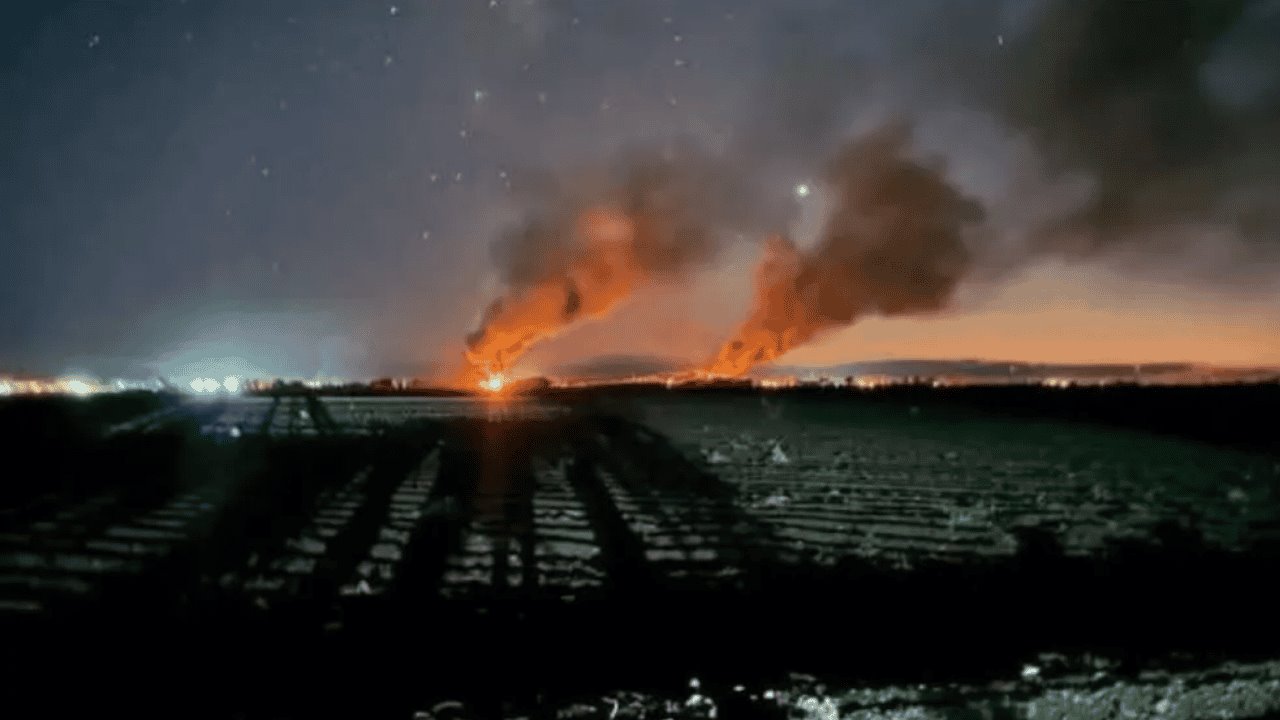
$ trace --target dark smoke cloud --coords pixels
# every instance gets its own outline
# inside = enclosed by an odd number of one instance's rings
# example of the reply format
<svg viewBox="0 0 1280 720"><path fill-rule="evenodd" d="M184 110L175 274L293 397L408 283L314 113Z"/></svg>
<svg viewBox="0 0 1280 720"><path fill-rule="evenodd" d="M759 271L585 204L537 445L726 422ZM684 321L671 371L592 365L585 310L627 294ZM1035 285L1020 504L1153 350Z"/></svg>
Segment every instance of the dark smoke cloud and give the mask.
<svg viewBox="0 0 1280 720"><path fill-rule="evenodd" d="M1167 266L1183 251L1202 260L1205 247L1221 247L1224 267L1240 269L1229 257L1276 260L1280 253L1280 207L1271 200L1280 190L1280 3L1275 0L1010 0L1003 2L903 2L886 5L814 1L771 8L759 26L781 29L762 50L768 60L755 83L762 113L749 122L751 146L785 147L787 155L821 163L867 111L917 118L962 107L985 115L995 134L1029 141L1036 167L1048 170L1041 196L992 198L992 202L1040 204L1039 218L1010 256L992 259L993 264L1025 264L1050 253L1090 258L1116 251L1147 253ZM1082 200L1065 206L1054 181L1086 186ZM851 28L848 35L813 31L816 23Z"/></svg>
<svg viewBox="0 0 1280 720"><path fill-rule="evenodd" d="M531 347L578 320L608 312L645 284L680 281L692 270L710 263L727 243L741 239L758 242L769 234L783 231L795 220L798 209L790 185L828 154L838 139L839 115L865 77L864 67L849 53L809 41L815 20L811 14L769 11L743 21L743 25L766 30L778 21L777 32L752 33L751 63L744 93L750 112L737 117L722 142L688 139L633 145L593 166L519 171L515 194L524 214L491 245L492 257L505 291L487 307L476 330L467 337L468 358L475 367L506 368ZM585 291L579 279L593 260L579 228L583 214L602 207L624 214L634 226L625 263L603 263L617 280ZM827 82L849 85L832 93ZM763 46L753 43L756 37L768 38ZM813 83L814 72L825 80ZM547 308L558 304L559 313Z"/></svg>
<svg viewBox="0 0 1280 720"><path fill-rule="evenodd" d="M941 161L925 163L910 158L910 127L897 122L846 145L829 165L826 178L833 205L817 245L806 252L784 237L772 238L757 272L757 292L751 315L722 349L710 369L713 373L736 375L776 358L829 330L850 324L869 314L896 315L936 311L948 305L957 286L970 268L971 256L966 235L986 217L980 202L963 194L947 180Z"/></svg>
<svg viewBox="0 0 1280 720"><path fill-rule="evenodd" d="M637 292L651 286L684 279L690 271L708 262L728 238L760 232L759 228L784 226L792 206L777 189L771 194L754 185L759 175L730 158L675 145L656 151L628 151L607 167L542 179L530 186L530 212L492 246L506 290L486 308L478 328L467 337L467 367L458 382L465 387L488 375L505 372L536 344L555 336L575 322L610 314Z"/></svg>
<svg viewBox="0 0 1280 720"><path fill-rule="evenodd" d="M729 237L772 237L758 272L756 306L714 363L720 371L739 372L866 315L932 312L946 307L965 279L995 278L1051 255L1098 259L1150 271L1219 249L1227 266L1239 245L1273 260L1280 252L1280 145L1280 2L1259 0L1046 1L966 4L905 1L893 6L816 0L744 11L742 43L754 54L745 80L732 89L747 111L735 120L729 141L635 148L589 171L532 173L525 218L493 244L495 261L511 292L492 306L484 322L521 316L511 305L523 289L554 284L568 288L547 296L564 304L563 323L593 315L571 276L582 272L574 227L584 209L603 205L623 211L635 223L633 282L608 289L631 292L641 283L681 279L692 268L712 261ZM1036 181L1011 184L1002 198L947 177L940 162L914 160L910 127L925 128L930 117L960 109L974 114L991 135L1030 149L1028 161L1008 170ZM785 237L796 215L789 184L822 166L833 209L815 248L804 251ZM909 117L849 143L854 128L874 127L877 117ZM516 356L548 332L518 336ZM981 164L970 147L952 147L946 153ZM1003 231L1003 246L995 248L978 229ZM486 339L483 325L470 344Z"/></svg>
<svg viewBox="0 0 1280 720"><path fill-rule="evenodd" d="M787 225L796 209L784 186L765 187L757 171L741 158L731 155L715 155L689 143L673 143L659 148L629 148L599 167L519 173L526 180L516 189L517 202L525 208L521 219L506 229L490 248L501 279L514 289L534 284L563 272L574 261L578 238L575 228L583 212L599 207L613 208L633 219L637 226L634 248L640 269L658 276L675 277L712 259L723 244L740 236L757 235Z"/></svg>
<svg viewBox="0 0 1280 720"><path fill-rule="evenodd" d="M1162 0L1150 2L1116 2L1105 0L1060 0L1045 7L1031 31L1012 44L1001 109L1005 118L1032 138L1048 166L1058 173L1082 173L1094 184L1085 203L1043 229L1042 241L1088 254L1120 243L1200 224L1225 226L1242 239L1280 249L1280 216L1272 200L1280 170L1280 154L1276 150L1280 81L1280 3L1239 0Z"/></svg>
<svg viewBox="0 0 1280 720"><path fill-rule="evenodd" d="M846 280L835 285L857 284L872 309L884 314L937 310L945 305L969 266L970 254L966 244L966 229L978 225L986 215L981 204L958 189L946 178L946 169L941 159L923 162L910 158L911 128L905 123L893 123L846 146L828 167L828 182L836 200L813 258L821 265L832 264L843 270ZM830 308L833 318L844 319L846 305Z"/></svg>

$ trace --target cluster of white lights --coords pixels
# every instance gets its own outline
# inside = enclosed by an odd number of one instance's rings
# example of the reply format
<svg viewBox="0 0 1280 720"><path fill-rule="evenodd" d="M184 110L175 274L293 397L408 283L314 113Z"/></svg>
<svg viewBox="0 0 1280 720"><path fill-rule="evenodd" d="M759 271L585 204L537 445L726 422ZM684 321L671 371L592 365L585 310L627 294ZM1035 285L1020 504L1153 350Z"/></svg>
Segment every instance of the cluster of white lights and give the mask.
<svg viewBox="0 0 1280 720"><path fill-rule="evenodd" d="M52 379L36 379L28 380L8 378L0 378L0 396L19 395L71 395L83 397L99 392L103 389L98 383L92 380L74 377Z"/></svg>
<svg viewBox="0 0 1280 720"><path fill-rule="evenodd" d="M238 393L241 388L241 382L240 378L233 376L229 376L220 381L213 378L197 378L190 381L189 386L193 392L201 394L211 394L223 391L230 393Z"/></svg>

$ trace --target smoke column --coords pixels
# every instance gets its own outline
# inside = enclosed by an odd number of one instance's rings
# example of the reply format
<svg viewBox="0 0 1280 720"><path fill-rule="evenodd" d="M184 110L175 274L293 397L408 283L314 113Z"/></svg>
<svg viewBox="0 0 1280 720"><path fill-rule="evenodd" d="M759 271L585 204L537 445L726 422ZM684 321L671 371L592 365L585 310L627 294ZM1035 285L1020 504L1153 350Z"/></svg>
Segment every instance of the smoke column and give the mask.
<svg viewBox="0 0 1280 720"><path fill-rule="evenodd" d="M1039 4L999 3L915 8L920 19L941 17L887 52L811 30L811 23L831 24L831 11L853 28L891 16L859 3L821 3L825 13L803 12L798 4L760 10L759 28L788 27L778 45L765 45L738 140L719 155L646 152L616 161L581 194L553 182L526 221L494 245L507 289L486 311L465 352L472 377L507 371L530 347L581 320L604 316L636 291L656 282L682 282L692 266L712 260L726 237L769 238L755 273L755 296L744 321L702 371L735 376L862 317L932 312L948 306L959 283L976 270L1007 272L1049 256L1086 260L1140 256L1144 273L1163 267L1201 271L1198 259L1212 254L1235 279L1274 268L1280 217L1271 201L1280 160L1273 139L1280 130L1280 76L1274 36L1280 25L1280 5L1264 0L1133 2L1046 0ZM946 178L941 164L909 158L909 126L892 125L836 149L852 119L874 107L925 121L931 113L956 107L974 110L984 123L1029 149L1032 182L985 208ZM788 178L824 162L832 210L814 247L801 248L785 235L795 208L776 196ZM983 240L998 236L1009 241L997 251ZM987 33L992 26L1008 32L995 43Z"/></svg>
<svg viewBox="0 0 1280 720"><path fill-rule="evenodd" d="M576 179L574 187L585 186L586 192L576 193L550 178L540 181L533 211L494 246L494 255L504 273L507 290L487 307L477 330L467 338L467 368L460 383L468 387L490 375L506 373L526 351L577 322L606 315L638 290L660 282L679 282L691 269L711 259L727 236L747 233L764 235L757 227L780 227L791 208L749 185L756 177L737 161L709 157L699 152L668 148L662 153L631 153L616 162L623 172Z"/></svg>
<svg viewBox="0 0 1280 720"><path fill-rule="evenodd" d="M485 312L480 329L468 338L467 358L474 369L487 373L502 373L536 342L551 336L578 319L596 317L606 313L659 270L646 261L646 244L654 239L641 220L615 208L602 207L583 211L572 230L575 247L560 267L546 277L494 301Z"/></svg>
<svg viewBox="0 0 1280 720"><path fill-rule="evenodd" d="M1047 165L1058 174L1082 173L1091 180L1091 191L1080 207L1040 228L1032 250L1090 255L1125 246L1144 245L1152 255L1170 250L1158 245L1174 235L1192 243L1205 243L1206 228L1228 233L1240 240L1246 262L1275 257L1280 237L1280 215L1273 200L1280 161L1273 139L1280 133L1280 5L1266 0L1163 0L1159 2L1108 2L1104 0L1059 0L1044 7L1031 31L1011 46L1001 94L993 105L1008 123L1033 141Z"/></svg>
<svg viewBox="0 0 1280 720"><path fill-rule="evenodd" d="M827 179L835 205L815 248L805 251L783 236L771 237L757 269L755 299L749 316L707 369L718 375L740 375L758 364L769 362L827 330L845 326L868 314L896 315L939 310L949 302L955 288L970 266L971 256L965 242L966 229L984 219L983 207L947 183L940 168L921 164L903 156L911 134L905 125L891 125L846 146L828 167Z"/></svg>

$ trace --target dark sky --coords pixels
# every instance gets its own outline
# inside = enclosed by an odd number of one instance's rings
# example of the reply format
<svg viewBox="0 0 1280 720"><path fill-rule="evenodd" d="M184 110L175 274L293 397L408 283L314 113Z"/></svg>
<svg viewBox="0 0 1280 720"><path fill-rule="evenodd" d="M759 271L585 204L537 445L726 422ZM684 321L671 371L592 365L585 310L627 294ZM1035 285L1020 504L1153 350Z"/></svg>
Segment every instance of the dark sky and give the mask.
<svg viewBox="0 0 1280 720"><path fill-rule="evenodd" d="M0 371L140 376L160 374L368 375L420 372L456 356L487 300L501 289L490 246L548 176L606 163L628 148L659 149L675 141L746 157L762 198L788 203L790 228L800 236L823 200L820 186L798 194L836 143L894 117L910 121L917 152L941 159L954 181L986 204L988 221L970 293L932 326L912 318L875 336L833 335L814 361L900 354L1043 355L1017 339L1028 325L1027 298L1043 298L1045 317L1074 291L1098 323L1119 316L1153 331L1149 346L1109 350L1121 331L1100 335L1085 357L1280 362L1279 210L1280 2L1133 2L1127 14L1092 2L893 2L693 0L405 0L394 2L319 0L8 0L0 18ZM577 343L642 354L634 345L677 332L694 353L737 319L746 278L755 243L730 247L682 302L656 297L654 307L699 307L641 333L588 327ZM948 322L1009 329L1003 346L957 341L930 351L926 339L958 334ZM1205 351L1205 336L1233 346L1231 351ZM1176 344L1193 327L1204 330L1199 343ZM548 358L573 359L569 346L548 349ZM687 323L713 328L704 341Z"/></svg>

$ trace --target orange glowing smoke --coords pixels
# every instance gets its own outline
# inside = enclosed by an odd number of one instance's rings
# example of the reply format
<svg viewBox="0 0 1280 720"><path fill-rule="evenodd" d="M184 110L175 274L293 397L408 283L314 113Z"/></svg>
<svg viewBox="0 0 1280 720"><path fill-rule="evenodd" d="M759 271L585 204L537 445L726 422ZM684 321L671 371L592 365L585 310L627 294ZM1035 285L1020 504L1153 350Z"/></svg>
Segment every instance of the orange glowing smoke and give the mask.
<svg viewBox="0 0 1280 720"><path fill-rule="evenodd" d="M710 363L687 374L692 378L743 374L757 364L770 362L819 334L872 313L890 315L937 310L945 306L970 263L964 235L984 217L981 206L949 185L939 163L924 164L908 158L909 128L895 123L846 145L829 165L826 185L833 207L816 246L804 251L784 236L772 235L756 272L756 294L746 320ZM507 264L509 290L486 309L479 329L468 337L464 388L482 387L492 376L505 374L534 344L555 335L574 322L607 314L637 290L663 278L683 278L691 264L711 256L726 229L759 227L761 217L740 177L728 172L707 172L697 163L662 162L635 166L606 202L560 209L556 203L532 218L499 247Z"/></svg>
<svg viewBox="0 0 1280 720"><path fill-rule="evenodd" d="M834 207L816 247L804 252L786 237L771 237L757 269L754 305L747 318L706 369L711 375L741 375L756 365L770 362L827 330L845 326L870 313L893 315L934 311L946 306L970 262L964 236L970 225L983 219L982 206L961 194L947 182L939 165L923 165L904 156L909 134L907 127L893 125L845 147L828 169L828 183Z"/></svg>
<svg viewBox="0 0 1280 720"><path fill-rule="evenodd" d="M638 290L662 282L683 279L693 267L713 257L723 239L773 224L780 211L750 187L751 173L739 172L736 165L691 149L673 146L656 156L652 152L625 153L602 174L589 173L566 180L550 179L535 188L532 207L522 222L510 228L492 247L508 289L486 309L479 328L467 338L467 370L461 384L469 389L492 373L506 373L533 345L555 335L573 323L607 314Z"/></svg>
<svg viewBox="0 0 1280 720"><path fill-rule="evenodd" d="M771 362L792 347L811 337L813 333L801 329L810 324L802 315L805 305L799 297L799 278L804 260L792 241L780 236L772 236L767 241L763 257L757 266L755 274L755 302L749 318L741 326L733 339L722 346L715 360L707 369L708 374L734 376L746 373L753 365Z"/></svg>
<svg viewBox="0 0 1280 720"><path fill-rule="evenodd" d="M470 366L469 373L483 379L504 373L534 344L554 335L576 320L601 316L609 311L647 280L649 274L638 257L636 240L640 229L632 217L616 209L597 207L581 213L574 227L575 241L568 261L561 271L495 301L487 309L480 328L469 340L466 357Z"/></svg>

